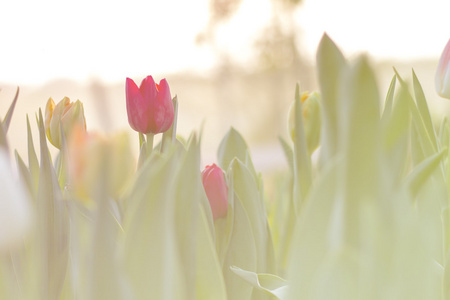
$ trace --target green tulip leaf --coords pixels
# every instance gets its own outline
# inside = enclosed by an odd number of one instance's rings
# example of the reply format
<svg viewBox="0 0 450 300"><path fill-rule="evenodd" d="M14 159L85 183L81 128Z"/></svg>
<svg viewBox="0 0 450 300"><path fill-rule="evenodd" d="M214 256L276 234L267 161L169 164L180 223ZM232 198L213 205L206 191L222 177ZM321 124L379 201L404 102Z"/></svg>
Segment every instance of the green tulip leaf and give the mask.
<svg viewBox="0 0 450 300"><path fill-rule="evenodd" d="M267 220L266 211L264 203L263 195L258 189L258 185L250 171L242 162L235 158L231 163L230 169L232 173L234 192L236 196L242 204L247 215L251 226L256 247L256 256L258 264L256 271L259 272L271 273L275 272L275 258L273 244L269 226Z"/></svg>
<svg viewBox="0 0 450 300"><path fill-rule="evenodd" d="M422 162L428 156L426 156L422 147L421 139L419 135L418 130L416 126L412 126L411 131L411 143L412 147L411 148L411 152L412 162L413 166L416 166Z"/></svg>
<svg viewBox="0 0 450 300"><path fill-rule="evenodd" d="M254 177L258 184L258 187L261 192L263 192L262 188L263 188L261 183L260 181L261 173L257 173L252 160L251 157L249 149L248 150L247 148L244 162L246 166L250 171Z"/></svg>
<svg viewBox="0 0 450 300"><path fill-rule="evenodd" d="M335 224L337 217L333 216L342 212L342 200L339 195L339 183L342 176L339 171L342 167L342 160L337 156L323 168L320 175L315 183L314 187L311 191L310 198L296 222L290 247L288 263L287 277L292 284L290 290L290 299L308 299L309 289L313 288L312 284L315 279L315 275L319 267L322 263L333 243L338 243L342 242L342 235L341 231L342 226Z"/></svg>
<svg viewBox="0 0 450 300"><path fill-rule="evenodd" d="M209 223L207 215L203 207L200 205L198 206L199 212L199 220L195 223L197 227L196 230L197 238L195 239L196 243L196 256L194 261L196 262L194 269L196 273L195 280L195 287L196 295L195 299L202 300L216 299L221 300L227 300L226 288L221 268L209 228Z"/></svg>
<svg viewBox="0 0 450 300"><path fill-rule="evenodd" d="M198 234L206 234L198 230L206 231L212 238L214 231L211 216L206 223L202 222L201 210L210 210L209 203L202 195L203 186L201 181L200 166L200 146L195 133L189 140L187 149L178 144L176 148L174 159L179 160L179 168L177 171L177 181L175 184L175 225L176 239L179 245L180 249L183 249L180 254L184 275L186 279L186 286L193 286L204 284L197 281L201 279L194 276L189 276L193 271L198 269L196 257L199 251L205 251L210 248L199 250L200 245L192 242L199 239ZM185 296L192 299L196 298L196 289L188 288ZM211 274L212 278L217 277L217 274ZM166 144L167 148L173 144ZM218 269L220 270L218 260L217 263ZM202 235L202 239L207 238ZM204 224L207 227L203 228ZM204 253L206 255L213 255Z"/></svg>
<svg viewBox="0 0 450 300"><path fill-rule="evenodd" d="M413 79L413 84L414 92L418 109L423 121L425 127L427 131L433 145L434 149L437 149L437 142L436 133L432 122L431 117L422 87L413 69L412 71Z"/></svg>
<svg viewBox="0 0 450 300"><path fill-rule="evenodd" d="M41 288L42 298L47 299L58 299L63 286L67 267L68 257L68 229L67 208L63 201L60 188L53 165L50 159L44 126L44 123L41 110L39 110L39 122L40 150L41 158L38 189L37 194L37 213L39 217L37 221L37 226L39 241L39 253L40 271L42 274L38 277L42 280L41 285L45 288Z"/></svg>
<svg viewBox="0 0 450 300"><path fill-rule="evenodd" d="M174 118L173 122L171 126L167 131L163 133L161 143L161 152L164 152L166 148L167 143L174 143L176 139L176 131L178 115L178 99L176 94L172 101L174 109Z"/></svg>
<svg viewBox="0 0 450 300"><path fill-rule="evenodd" d="M447 117L444 117L439 128L440 128L439 133L439 141L441 146L448 146L450 142L450 130Z"/></svg>
<svg viewBox="0 0 450 300"><path fill-rule="evenodd" d="M89 258L90 258L87 276L88 276L85 290L87 291L87 299L91 300L104 298L107 299L129 299L131 295L128 288L125 283L126 279L123 273L118 256L117 242L121 228L118 223L112 212L113 208L115 204L115 200L108 198L105 192L107 190L99 188L97 202L99 206L94 217L95 221L93 225L92 243L90 249ZM107 176L108 168L104 167L103 180L107 182ZM106 159L101 165L105 166Z"/></svg>
<svg viewBox="0 0 450 300"><path fill-rule="evenodd" d="M219 146L217 155L218 161L219 166L224 170L228 170L231 162L235 157L244 162L246 161L246 158L248 147L245 141L239 132L234 129L235 128L231 128L224 137L221 142Z"/></svg>
<svg viewBox="0 0 450 300"><path fill-rule="evenodd" d="M381 143L381 130L379 106L379 96L374 73L365 57L361 57L342 75L342 87L340 95L340 114L342 118L340 122L342 132L341 145L345 161L343 173L345 198L349 203L350 208L360 199L368 197L372 198L378 193L379 166L378 162L379 158L379 146Z"/></svg>
<svg viewBox="0 0 450 300"><path fill-rule="evenodd" d="M405 90L404 86L400 86L399 91L389 115L385 113L382 119L382 138L383 142L384 162L383 166L384 170L384 178L385 190L390 191L394 190L396 185L398 185L402 178L409 168L410 155L404 155L407 153L410 146L411 122L411 115L408 102L409 93Z"/></svg>
<svg viewBox="0 0 450 300"><path fill-rule="evenodd" d="M239 268L235 266L231 266L230 269L237 275L255 288L271 295L275 297L280 300L288 299L287 294L289 286L287 281L275 275L271 274L257 273L244 270Z"/></svg>
<svg viewBox="0 0 450 300"><path fill-rule="evenodd" d="M304 129L302 103L300 96L299 86L297 83L295 92L294 115L295 125L294 150L294 205L297 213L300 213L303 204L308 194L312 181L312 172L311 161L309 153Z"/></svg>
<svg viewBox="0 0 450 300"><path fill-rule="evenodd" d="M16 161L18 168L18 170L20 174L20 176L28 189L29 195L33 195L33 186L31 178L31 175L26 165L21 157L17 151L16 149L15 154Z"/></svg>
<svg viewBox="0 0 450 300"><path fill-rule="evenodd" d="M394 97L396 82L396 75L394 75L391 81L386 98L385 103L382 119L390 118L391 117L392 109L393 109Z"/></svg>
<svg viewBox="0 0 450 300"><path fill-rule="evenodd" d="M125 197L126 208L123 227L125 233L123 254L126 271L130 280L130 284L136 299L183 299L187 289L185 283L181 258L179 251L182 251L177 240L177 235L175 227L175 199L176 191L175 187L177 166L179 162L176 158L176 149L172 148L169 152L162 155L154 151L150 158L143 164L136 175L136 179L129 195Z"/></svg>
<svg viewBox="0 0 450 300"><path fill-rule="evenodd" d="M3 123L0 122L0 147L4 149L7 152L9 152L9 148L7 139L6 134L6 132Z"/></svg>
<svg viewBox="0 0 450 300"><path fill-rule="evenodd" d="M60 136L61 146L60 151L56 159L55 168L58 180L61 190L64 190L67 182L68 172L68 147L67 142L63 128L62 123L60 123Z"/></svg>
<svg viewBox="0 0 450 300"><path fill-rule="evenodd" d="M14 98L11 104L3 121L4 131L5 129L5 134L7 133L9 128L14 110L18 99L19 91L19 87L17 87L16 93Z"/></svg>
<svg viewBox="0 0 450 300"><path fill-rule="evenodd" d="M34 145L33 140L29 119L27 114L27 128L28 156L28 165L32 179L34 195L35 194L37 193L37 189L39 178L39 164Z"/></svg>
<svg viewBox="0 0 450 300"><path fill-rule="evenodd" d="M418 108L411 95L407 97L409 104L410 109L412 116L413 130L415 130L416 136L413 138L417 138L418 145L420 145L420 149L422 149L424 156L423 158L428 157L436 153L436 149L433 144L430 136L426 128L424 121ZM397 77L401 85L406 90L408 90L408 86L400 76L396 70L394 69ZM414 147L412 150L416 150Z"/></svg>
<svg viewBox="0 0 450 300"><path fill-rule="evenodd" d="M317 65L318 78L321 94L322 122L321 144L321 158L320 160L322 164L338 153L338 144L341 137L339 133L339 108L340 104L338 100L339 87L339 81L343 71L346 67L347 63L342 53L328 35L324 34L319 44L316 57Z"/></svg>
<svg viewBox="0 0 450 300"><path fill-rule="evenodd" d="M408 186L413 198L417 196L418 193L425 183L430 177L433 173L438 167L440 165L443 158L447 153L447 148L445 148L438 153L437 153L427 158L417 165L414 169L405 179L407 186Z"/></svg>
<svg viewBox="0 0 450 300"><path fill-rule="evenodd" d="M225 218L219 218L214 221L214 232L215 244L221 266L223 266L225 260L227 256L228 249L233 231L234 221L235 216L234 211L235 204L234 181L232 172L227 173L228 197L228 212ZM207 214L208 219L213 220L212 211L208 202L208 207L204 209Z"/></svg>
<svg viewBox="0 0 450 300"><path fill-rule="evenodd" d="M285 156L289 167L292 173L293 173L294 169L294 158L293 149L283 137L279 136L278 138L283 150Z"/></svg>
<svg viewBox="0 0 450 300"><path fill-rule="evenodd" d="M447 150L447 155L443 158L445 177L446 179L445 184L447 188L447 189L450 193L450 162L448 158L448 150L450 146L450 126L447 118L444 118L440 127L440 143L441 147L445 148L446 146Z"/></svg>
<svg viewBox="0 0 450 300"><path fill-rule="evenodd" d="M233 222L232 231L230 235L230 239L222 267L227 293L228 299L237 299L248 300L252 298L253 288L238 277L231 271L230 266L237 265L241 266L247 270L254 271L256 272L257 268L257 251L250 221L244 207L239 199L235 197L234 201L233 212ZM221 233L217 233L219 236Z"/></svg>

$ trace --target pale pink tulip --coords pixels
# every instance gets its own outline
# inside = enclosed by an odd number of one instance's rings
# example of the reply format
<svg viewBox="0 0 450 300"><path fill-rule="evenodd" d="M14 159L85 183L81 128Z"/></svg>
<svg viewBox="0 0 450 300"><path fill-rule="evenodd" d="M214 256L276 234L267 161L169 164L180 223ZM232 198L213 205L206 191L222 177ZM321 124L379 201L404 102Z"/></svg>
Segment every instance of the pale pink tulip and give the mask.
<svg viewBox="0 0 450 300"><path fill-rule="evenodd" d="M437 92L440 96L445 98L450 99L450 38L440 58L437 69L436 73L435 82Z"/></svg>
<svg viewBox="0 0 450 300"><path fill-rule="evenodd" d="M226 216L228 207L228 190L226 181L222 169L216 165L212 164L205 167L202 173L202 180L205 191L210 204L214 220L221 218Z"/></svg>
<svg viewBox="0 0 450 300"><path fill-rule="evenodd" d="M141 83L139 88L133 80L129 78L126 79L126 100L128 119L130 126L136 131L145 134L155 134L167 131L173 123L174 117L174 109L171 97L169 86L166 79L162 79L159 84L156 84L152 76L147 76Z"/></svg>

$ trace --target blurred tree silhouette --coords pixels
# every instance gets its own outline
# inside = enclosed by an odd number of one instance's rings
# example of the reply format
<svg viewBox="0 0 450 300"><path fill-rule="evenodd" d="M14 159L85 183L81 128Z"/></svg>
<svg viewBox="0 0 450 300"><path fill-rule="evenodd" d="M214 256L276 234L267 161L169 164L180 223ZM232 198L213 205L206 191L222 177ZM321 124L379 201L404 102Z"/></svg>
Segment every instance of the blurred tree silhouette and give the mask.
<svg viewBox="0 0 450 300"><path fill-rule="evenodd" d="M258 55L259 60L258 65L265 69L272 69L292 67L297 67L301 64L300 53L298 49L297 31L294 19L294 15L303 0L270 0L272 5L272 16L269 24L262 28L253 45ZM209 4L210 12L210 16L209 21L204 31L197 36L197 44L210 44L222 63L221 68L225 67L232 61L229 56L226 50L217 47L215 37L218 26L229 21L238 10L244 0L210 0Z"/></svg>
<svg viewBox="0 0 450 300"><path fill-rule="evenodd" d="M302 57L298 41L299 34L295 19L295 15L303 0L270 0L271 6L271 16L269 22L261 27L251 45L255 53L256 67L252 69L247 65L244 66L245 70L237 65L228 49L219 46L217 33L220 26L225 26L231 22L233 17L238 11L244 0L209 0L210 13L209 20L203 31L198 34L196 43L209 45L217 56L219 63L216 69L215 83L219 102L218 106L227 106L228 111L232 111L234 120L240 114L244 115L254 110L255 101L246 101L249 108L245 109L242 102L236 102L241 98L252 99L256 96L251 94L238 97L239 93L246 93L242 90L237 91L233 78L244 76L246 84L258 84L264 91L264 97L257 98L259 118L253 125L253 139L258 140L268 140L286 132L286 120L285 111L292 100L292 96L289 87L294 86L295 82L301 82L302 89L312 87L311 69Z"/></svg>
<svg viewBox="0 0 450 300"><path fill-rule="evenodd" d="M255 47L259 52L260 62L264 68L285 68L291 66L298 67L301 62L299 49L298 48L297 32L294 18L294 14L297 8L300 4L302 0L271 0L273 9L272 10L273 13L271 21L262 31L255 43Z"/></svg>

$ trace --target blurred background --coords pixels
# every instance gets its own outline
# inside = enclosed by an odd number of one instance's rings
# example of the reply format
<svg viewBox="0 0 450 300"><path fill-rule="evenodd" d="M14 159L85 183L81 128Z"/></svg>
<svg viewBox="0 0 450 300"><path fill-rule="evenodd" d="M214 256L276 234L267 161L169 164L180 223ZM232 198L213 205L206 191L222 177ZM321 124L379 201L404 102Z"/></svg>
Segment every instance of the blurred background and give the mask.
<svg viewBox="0 0 450 300"><path fill-rule="evenodd" d="M72 101L79 99L84 103L88 129L108 132L125 130L129 132L137 152L137 134L128 127L125 103L125 78L130 77L138 83L147 75L153 75L156 81L166 77L170 85L172 94L179 97L178 132L185 137L203 127L202 147L204 164L215 162L215 152L221 140L231 125L241 132L251 148L255 163L260 171L286 167L277 139L279 135L287 137L287 113L294 95L295 83L299 83L302 90L312 91L317 89L315 69L315 50L323 33L327 32L349 59L365 52L375 67L382 99L384 98L395 67L404 78L409 79L413 67L422 84L433 114L447 115L450 111L449 103L434 92L434 73L440 55L450 35L450 0L413 1L409 0L219 0L109 1L80 0L76 1L3 1L0 5L0 116L5 114L18 85L21 91L9 134L10 146L26 158L26 113L34 126L34 117L40 106L44 111L46 102L50 96L57 102L67 95Z"/></svg>

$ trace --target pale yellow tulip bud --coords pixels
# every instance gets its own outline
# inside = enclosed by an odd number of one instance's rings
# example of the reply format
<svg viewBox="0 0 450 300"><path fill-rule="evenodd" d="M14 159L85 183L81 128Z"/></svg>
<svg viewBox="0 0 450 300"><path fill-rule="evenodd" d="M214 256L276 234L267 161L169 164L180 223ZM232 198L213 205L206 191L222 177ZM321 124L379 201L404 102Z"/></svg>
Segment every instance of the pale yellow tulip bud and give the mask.
<svg viewBox="0 0 450 300"><path fill-rule="evenodd" d="M83 104L78 100L73 103L66 97L59 102L56 106L52 98L49 99L46 106L45 117L45 127L48 140L57 148L61 148L61 123L66 139L71 133L74 127L79 127L86 130L86 121L85 121Z"/></svg>
<svg viewBox="0 0 450 300"><path fill-rule="evenodd" d="M303 124L307 145L308 150L310 154L318 147L320 138L321 118L320 113L319 94L315 92L310 93L305 91L301 96L302 108ZM295 140L295 122L294 105L294 101L290 107L289 114L288 125L289 133L292 139Z"/></svg>

